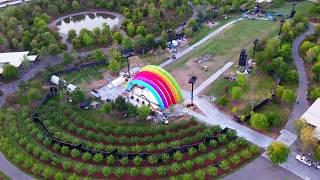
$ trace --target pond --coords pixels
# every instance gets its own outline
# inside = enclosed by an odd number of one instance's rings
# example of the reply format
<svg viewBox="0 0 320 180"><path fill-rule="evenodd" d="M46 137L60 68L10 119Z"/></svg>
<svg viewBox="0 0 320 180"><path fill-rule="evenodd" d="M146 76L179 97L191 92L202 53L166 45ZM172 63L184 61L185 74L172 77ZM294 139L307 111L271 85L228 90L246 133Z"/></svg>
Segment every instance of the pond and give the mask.
<svg viewBox="0 0 320 180"><path fill-rule="evenodd" d="M73 29L76 30L77 34L79 34L80 30L84 28L89 29L87 30L92 30L97 27L102 27L103 23L109 25L111 29L112 28L120 23L120 21L117 17L110 14L104 13L88 13L86 14L82 14L69 17L65 18L61 21L60 21L56 24L58 29L60 33L67 34L69 30Z"/></svg>

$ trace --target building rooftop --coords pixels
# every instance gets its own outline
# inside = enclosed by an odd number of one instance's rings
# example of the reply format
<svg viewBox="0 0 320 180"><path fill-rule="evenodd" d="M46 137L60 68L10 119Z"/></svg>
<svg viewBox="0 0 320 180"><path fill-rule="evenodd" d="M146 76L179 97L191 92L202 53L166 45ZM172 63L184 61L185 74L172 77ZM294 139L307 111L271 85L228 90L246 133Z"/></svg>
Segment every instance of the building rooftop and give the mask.
<svg viewBox="0 0 320 180"><path fill-rule="evenodd" d="M24 51L22 52L14 52L4 53L0 53L0 73L2 73L3 69L3 65L6 64L10 64L16 67L19 67L22 63L25 57L26 57L26 59L32 62L36 60L37 56L38 55L28 55L29 53L29 51Z"/></svg>

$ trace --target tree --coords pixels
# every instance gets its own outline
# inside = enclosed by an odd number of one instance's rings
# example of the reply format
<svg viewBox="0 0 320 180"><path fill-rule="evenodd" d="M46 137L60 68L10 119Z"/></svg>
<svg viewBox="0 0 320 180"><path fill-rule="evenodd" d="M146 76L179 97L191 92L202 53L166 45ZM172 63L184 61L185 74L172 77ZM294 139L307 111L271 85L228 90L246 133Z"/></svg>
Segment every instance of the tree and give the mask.
<svg viewBox="0 0 320 180"><path fill-rule="evenodd" d="M232 99L237 100L239 100L241 98L242 94L242 88L240 87L233 87L231 90Z"/></svg>
<svg viewBox="0 0 320 180"><path fill-rule="evenodd" d="M155 39L153 34L148 34L148 36L147 34L145 38L147 47L152 48L153 48L153 47L155 43Z"/></svg>
<svg viewBox="0 0 320 180"><path fill-rule="evenodd" d="M195 26L196 24L196 19L192 18L188 21L188 27L191 28Z"/></svg>
<svg viewBox="0 0 320 180"><path fill-rule="evenodd" d="M127 24L127 32L130 37L134 36L135 32L135 27L133 23L134 22L131 22Z"/></svg>
<svg viewBox="0 0 320 180"><path fill-rule="evenodd" d="M63 54L62 60L63 58L63 64L66 64L64 65L68 64L73 63L71 62L75 59L73 55L69 53L65 52Z"/></svg>
<svg viewBox="0 0 320 180"><path fill-rule="evenodd" d="M144 35L146 34L146 31L144 26L140 25L141 26L137 26L136 31L137 34Z"/></svg>
<svg viewBox="0 0 320 180"><path fill-rule="evenodd" d="M251 127L255 128L256 129L260 129L264 130L268 129L270 125L268 120L266 116L266 115L259 113L255 113L251 115L250 122Z"/></svg>
<svg viewBox="0 0 320 180"><path fill-rule="evenodd" d="M71 41L78 36L77 35L77 34L75 30L73 29L72 29L68 31L68 40Z"/></svg>
<svg viewBox="0 0 320 180"><path fill-rule="evenodd" d="M37 100L41 98L41 91L39 89L35 88L30 88L27 94L27 96L29 100L30 101Z"/></svg>
<svg viewBox="0 0 320 180"><path fill-rule="evenodd" d="M184 29L184 33L189 37L192 37L193 33L192 28L188 27L189 28Z"/></svg>
<svg viewBox="0 0 320 180"><path fill-rule="evenodd" d="M4 79L9 80L13 80L18 78L18 69L14 66L10 64L5 64L3 67L3 71L2 75Z"/></svg>
<svg viewBox="0 0 320 180"><path fill-rule="evenodd" d="M270 66L271 70L274 71L275 75L281 79L281 80L285 80L286 78L287 73L289 69L289 65L286 63L284 61L282 57L278 57L274 59L272 59L272 62Z"/></svg>
<svg viewBox="0 0 320 180"><path fill-rule="evenodd" d="M117 31L118 32L114 32L112 37L113 41L118 43L119 45L122 41L122 37L123 38L121 33Z"/></svg>
<svg viewBox="0 0 320 180"><path fill-rule="evenodd" d="M282 101L286 103L292 103L294 102L296 98L295 99L295 95L293 91L289 89L285 89L282 94L281 98L281 102Z"/></svg>
<svg viewBox="0 0 320 180"><path fill-rule="evenodd" d="M123 48L127 49L131 49L133 47L131 38L129 37L124 37L122 41L122 44Z"/></svg>
<svg viewBox="0 0 320 180"><path fill-rule="evenodd" d="M217 102L219 105L224 107L225 106L229 103L229 101L227 97L226 96L222 96L224 97L219 98Z"/></svg>
<svg viewBox="0 0 320 180"><path fill-rule="evenodd" d="M305 149L307 149L314 146L315 144L316 146L317 141L314 136L314 129L308 126L307 126L302 129L301 128L300 137Z"/></svg>
<svg viewBox="0 0 320 180"><path fill-rule="evenodd" d="M312 67L312 69L313 75L315 80L318 81L320 80L320 62L315 63Z"/></svg>
<svg viewBox="0 0 320 180"><path fill-rule="evenodd" d="M278 49L281 43L279 39L275 38L271 39L267 42L264 52L264 55L267 60L269 60L276 56L277 52Z"/></svg>
<svg viewBox="0 0 320 180"><path fill-rule="evenodd" d="M291 52L292 46L289 44L283 44L279 49L279 50L278 52L281 57L286 61L291 60Z"/></svg>
<svg viewBox="0 0 320 180"><path fill-rule="evenodd" d="M79 103L83 101L85 97L84 93L80 88L76 88L76 90L71 93L71 97L73 102L75 103Z"/></svg>
<svg viewBox="0 0 320 180"><path fill-rule="evenodd" d="M320 97L320 88L315 88L311 90L310 93L310 98L313 100L315 100Z"/></svg>
<svg viewBox="0 0 320 180"><path fill-rule="evenodd" d="M120 63L119 62L115 60L111 60L110 62L109 60L108 70L112 71L110 72L114 74L115 74L119 72L121 67L120 68Z"/></svg>
<svg viewBox="0 0 320 180"><path fill-rule="evenodd" d="M137 109L137 112L139 119L144 120L149 116L150 112L150 107L146 106L147 105L143 105Z"/></svg>
<svg viewBox="0 0 320 180"><path fill-rule="evenodd" d="M139 35L135 36L134 41L134 45L133 45L135 49L140 50L142 49L144 54L144 49L146 45L146 40L142 35L138 34Z"/></svg>
<svg viewBox="0 0 320 180"><path fill-rule="evenodd" d="M291 70L287 73L286 77L287 76L286 80L289 84L294 85L298 83L299 79L298 72L295 70Z"/></svg>
<svg viewBox="0 0 320 180"><path fill-rule="evenodd" d="M309 41L305 41L305 43L304 41L300 47L300 51L303 56L305 56L307 51L315 45Z"/></svg>
<svg viewBox="0 0 320 180"><path fill-rule="evenodd" d="M60 47L56 44L50 44L48 47L48 51L49 55L56 55L60 53L61 51Z"/></svg>
<svg viewBox="0 0 320 180"><path fill-rule="evenodd" d="M281 164L287 161L288 157L289 157L290 151L289 147L283 143L279 141L276 141L274 142L268 146L267 150L267 154L272 163L272 164L277 165Z"/></svg>
<svg viewBox="0 0 320 180"><path fill-rule="evenodd" d="M94 59L98 61L102 61L106 59L106 55L99 49L98 49L94 51L93 55Z"/></svg>
<svg viewBox="0 0 320 180"><path fill-rule="evenodd" d="M74 11L78 11L80 9L80 5L78 1L77 0L73 0L72 3L72 8Z"/></svg>

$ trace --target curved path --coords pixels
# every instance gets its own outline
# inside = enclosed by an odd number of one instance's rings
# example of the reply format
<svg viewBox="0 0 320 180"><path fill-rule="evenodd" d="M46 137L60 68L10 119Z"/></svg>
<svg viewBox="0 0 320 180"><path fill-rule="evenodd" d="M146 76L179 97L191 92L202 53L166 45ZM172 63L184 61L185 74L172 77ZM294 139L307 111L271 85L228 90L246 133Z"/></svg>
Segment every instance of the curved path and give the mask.
<svg viewBox="0 0 320 180"><path fill-rule="evenodd" d="M58 64L62 62L62 60L61 56L49 56L45 57L37 64L30 70L25 74L18 80L11 83L0 86L0 88L3 92L3 96L0 97L0 108L4 103L5 96L12 94L18 90L19 83L22 81L26 81L32 78L38 73L41 71L43 71L46 67ZM29 180L33 179L33 178L16 167L10 162L6 159L4 155L0 152L0 170L7 175L10 179L17 180Z"/></svg>
<svg viewBox="0 0 320 180"><path fill-rule="evenodd" d="M299 52L299 48L301 44L307 36L314 34L314 25L310 22L308 31L304 33L295 39L292 46L292 54L294 61L294 65L295 63L298 72L299 78L299 84L296 101L300 103L298 104L296 103L287 123L285 127L285 129L295 134L294 121L300 118L303 114L309 107L309 104L307 100L308 86L308 80L302 58L300 56Z"/></svg>

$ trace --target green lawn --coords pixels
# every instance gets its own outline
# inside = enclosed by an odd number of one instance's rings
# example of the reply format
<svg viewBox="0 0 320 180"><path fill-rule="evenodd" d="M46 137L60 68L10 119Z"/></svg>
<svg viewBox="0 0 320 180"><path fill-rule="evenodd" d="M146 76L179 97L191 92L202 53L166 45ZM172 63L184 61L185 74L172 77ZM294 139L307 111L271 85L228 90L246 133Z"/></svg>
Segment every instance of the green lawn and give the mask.
<svg viewBox="0 0 320 180"><path fill-rule="evenodd" d="M305 1L307 0L300 2L296 2L296 4L295 8L297 12L301 12L305 13L309 11L308 10L312 5L313 3L309 1ZM280 12L285 13L288 17L290 14L292 9L292 5L288 3L286 3L286 4L278 8L273 8L269 9L269 11Z"/></svg>
<svg viewBox="0 0 320 180"><path fill-rule="evenodd" d="M273 22L269 21L258 21L244 20L235 24L230 28L224 31L200 46L196 48L191 52L186 55L179 60L168 67L169 71L178 68L187 68L183 65L190 59L199 57L208 53L213 53L215 57L214 63L216 64L214 69L209 69L213 73L227 62L230 61L236 61L242 48L246 48L248 49L252 47L252 41L257 38L261 39L275 36L277 32L279 27L278 23Z"/></svg>
<svg viewBox="0 0 320 180"><path fill-rule="evenodd" d="M106 66L99 66L97 67L93 67L82 70L79 72L74 72L67 74L63 77L68 83L72 83L76 85L79 84L85 83L89 83L90 81L99 79L103 78L103 73L106 69Z"/></svg>

